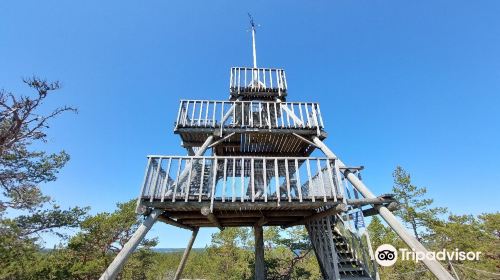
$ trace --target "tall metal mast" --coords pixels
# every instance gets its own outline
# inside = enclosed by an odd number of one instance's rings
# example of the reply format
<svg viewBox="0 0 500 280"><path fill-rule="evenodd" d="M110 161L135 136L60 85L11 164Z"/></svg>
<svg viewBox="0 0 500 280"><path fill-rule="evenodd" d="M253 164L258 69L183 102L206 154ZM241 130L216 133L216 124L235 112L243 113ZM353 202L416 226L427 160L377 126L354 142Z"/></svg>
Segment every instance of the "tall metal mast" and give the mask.
<svg viewBox="0 0 500 280"><path fill-rule="evenodd" d="M248 12L249 19L250 17L250 22L252 35L252 39L253 55L253 68L257 68L257 63L256 44L256 26L253 18L251 14L249 13Z"/></svg>

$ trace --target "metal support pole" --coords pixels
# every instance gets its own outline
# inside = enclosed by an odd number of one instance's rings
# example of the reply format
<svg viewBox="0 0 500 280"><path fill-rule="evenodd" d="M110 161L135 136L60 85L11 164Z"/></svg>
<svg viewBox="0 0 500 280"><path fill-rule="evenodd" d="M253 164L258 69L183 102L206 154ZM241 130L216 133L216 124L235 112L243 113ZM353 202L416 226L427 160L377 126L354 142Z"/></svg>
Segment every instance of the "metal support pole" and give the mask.
<svg viewBox="0 0 500 280"><path fill-rule="evenodd" d="M416 252L420 252L424 254L428 253L425 247L413 236L406 231L406 230L392 213L385 206L374 205L374 208L377 209L380 215L387 223L410 248ZM376 198L376 197L357 176L347 169L343 172L345 176L358 191L366 198ZM448 271L436 260L431 260L424 258L423 262L430 271L439 279L454 279ZM340 167L344 167L346 166L317 136L313 136L313 141L323 152L328 157L336 160Z"/></svg>
<svg viewBox="0 0 500 280"><path fill-rule="evenodd" d="M184 252L180 263L174 277L174 280L176 280L180 279L180 277L183 271L189 255L199 230L199 228L194 228L192 232L192 234L188 244Z"/></svg>
<svg viewBox="0 0 500 280"><path fill-rule="evenodd" d="M147 233L151 228L163 211L164 210L153 210L142 223L133 235L118 254L113 261L99 279L102 280L110 280L115 279L117 275L125 263L132 253L137 247L144 238Z"/></svg>
<svg viewBox="0 0 500 280"><path fill-rule="evenodd" d="M255 246L255 280L265 280L265 273L264 252L263 230L263 226L254 226Z"/></svg>

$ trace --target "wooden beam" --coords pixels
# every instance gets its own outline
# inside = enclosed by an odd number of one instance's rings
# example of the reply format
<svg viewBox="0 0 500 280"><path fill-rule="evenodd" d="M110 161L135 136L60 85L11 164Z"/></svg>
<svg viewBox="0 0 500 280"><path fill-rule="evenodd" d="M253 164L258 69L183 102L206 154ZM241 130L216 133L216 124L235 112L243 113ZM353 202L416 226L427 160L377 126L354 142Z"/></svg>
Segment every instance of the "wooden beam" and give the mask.
<svg viewBox="0 0 500 280"><path fill-rule="evenodd" d="M176 221L172 219L171 218L164 215L162 215L158 217L158 220L163 222L167 224L168 224L181 228L190 230L194 230L194 228Z"/></svg>
<svg viewBox="0 0 500 280"><path fill-rule="evenodd" d="M268 221L265 216L263 216L255 223L254 227L261 227L266 224L268 223Z"/></svg>
<svg viewBox="0 0 500 280"><path fill-rule="evenodd" d="M213 147L224 141L229 138L233 136L234 134L235 136L235 132L231 133L220 139L212 143L209 147Z"/></svg>
<svg viewBox="0 0 500 280"><path fill-rule="evenodd" d="M340 203L340 204L321 212L319 212L310 216L304 218L298 221L285 225L284 228L286 228L294 226L306 224L308 222L315 219L319 219L328 216L336 215L336 214L347 210L347 205Z"/></svg>
<svg viewBox="0 0 500 280"><path fill-rule="evenodd" d="M225 229L224 228L220 223L216 216L211 212L210 207L206 206L204 207L202 207L201 211L202 215L206 216L209 221L220 229L221 231Z"/></svg>
<svg viewBox="0 0 500 280"><path fill-rule="evenodd" d="M268 202L260 201L256 201L252 203L246 202L225 202L215 201L213 206L214 212L221 211L266 211L283 210L281 211L310 210L316 209L323 207L333 206L339 204L332 199L327 200L327 202L321 201L305 201L301 202L295 201L290 202L286 201L281 201L279 207L275 201L268 200ZM159 209L164 209L168 211L183 209L187 211L196 211L206 206L210 207L210 201L204 201L200 202L196 201L180 201L172 202L171 200L162 202L158 200L151 202L148 200L143 201L143 205Z"/></svg>
<svg viewBox="0 0 500 280"><path fill-rule="evenodd" d="M305 142L314 147L318 148L318 146L316 144L302 136L301 136L296 133L291 133L295 136L301 140Z"/></svg>
<svg viewBox="0 0 500 280"><path fill-rule="evenodd" d="M277 210L273 211L245 211L223 212L213 212L219 219L230 218L246 218L253 217L258 218L264 216L269 218L276 217L301 217L310 216L316 212L312 210L300 210L290 211ZM183 211L177 212L169 212L169 217L180 219L185 219L206 218L198 211L191 211L187 212Z"/></svg>

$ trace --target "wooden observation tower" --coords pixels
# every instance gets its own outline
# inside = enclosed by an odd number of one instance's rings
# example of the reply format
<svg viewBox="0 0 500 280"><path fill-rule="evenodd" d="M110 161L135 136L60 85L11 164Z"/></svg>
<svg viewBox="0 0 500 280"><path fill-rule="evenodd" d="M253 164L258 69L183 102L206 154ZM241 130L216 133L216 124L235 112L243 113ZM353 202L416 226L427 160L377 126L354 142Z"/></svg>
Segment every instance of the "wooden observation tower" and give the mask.
<svg viewBox="0 0 500 280"><path fill-rule="evenodd" d="M368 238L367 234L360 235L357 229L364 224L363 217L379 214L412 249L425 252L425 248L403 228L391 212L397 204L390 195L376 196L364 185L359 176L362 167L347 166L322 142L327 137L319 103L309 102L287 102L288 89L285 71L281 69L258 67L256 51L256 27L251 17L253 57L253 67L234 67L230 69L229 100L224 101L202 100L181 100L173 132L180 136L183 147L187 149L188 156L149 155L143 184L138 198L137 212L144 215L143 223L101 277L101 279L114 279L127 259L157 220L192 231L192 235L174 278L179 279L196 236L200 227L218 227L221 231L226 227L250 226L254 228L255 238L255 279L265 279L263 239L263 226L280 226L285 228L305 224L324 279L378 279L373 253L369 242L362 242L363 238ZM423 261L439 279L453 279L447 271L436 261ZM309 157L315 149L320 149L326 157Z"/></svg>

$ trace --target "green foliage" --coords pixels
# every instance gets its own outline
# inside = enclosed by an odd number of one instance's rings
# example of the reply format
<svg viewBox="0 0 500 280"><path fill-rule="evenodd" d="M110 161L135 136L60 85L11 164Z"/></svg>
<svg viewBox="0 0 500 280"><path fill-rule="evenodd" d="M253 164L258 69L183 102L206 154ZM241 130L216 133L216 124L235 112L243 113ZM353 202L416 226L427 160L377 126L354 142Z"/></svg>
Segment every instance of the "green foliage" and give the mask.
<svg viewBox="0 0 500 280"><path fill-rule="evenodd" d="M62 167L69 161L69 155L63 151L58 153L48 154L44 151L34 150L32 145L38 142L45 142L49 120L67 111L77 111L73 108L67 107L58 108L44 115L39 112L45 100L51 93L59 88L59 82L50 83L34 77L23 81L37 92L34 96L20 96L0 89L0 279L41 279L35 277L38 262L45 260L40 257L39 246L40 234L50 232L62 236L58 229L64 228L77 227L87 212L87 208L74 207L67 210L62 210L41 191L40 184L54 181Z"/></svg>
<svg viewBox="0 0 500 280"><path fill-rule="evenodd" d="M412 184L410 174L398 165L393 173L394 183L393 189L392 189L396 199L401 203L401 208L396 214L411 228L416 238L421 241L425 234L429 234L428 230L432 230L432 225L439 222L439 216L446 213L448 209L441 207L429 207L433 204L433 199L427 198L425 196L427 192L426 188L422 187L418 187Z"/></svg>
<svg viewBox="0 0 500 280"><path fill-rule="evenodd" d="M490 273L497 272L500 265L500 212L483 214L476 217L469 215L456 215L450 214L446 220L439 217L446 213L446 208L432 206L433 200L425 197L427 189L417 187L411 184L410 175L402 168L398 166L394 172L394 186L393 190L403 207L395 213L412 229L414 234L432 251L439 251L445 249L449 251L457 250L468 252L482 252L483 254L479 261L453 261L452 264L461 279L494 279L495 275ZM398 260L393 267L379 267L381 279L435 279L421 263ZM405 244L397 237L391 229L384 225L378 217L373 217L367 229L370 235L373 248L375 249L382 244L391 244L398 248L408 248ZM442 263L446 267L451 268L450 263Z"/></svg>

